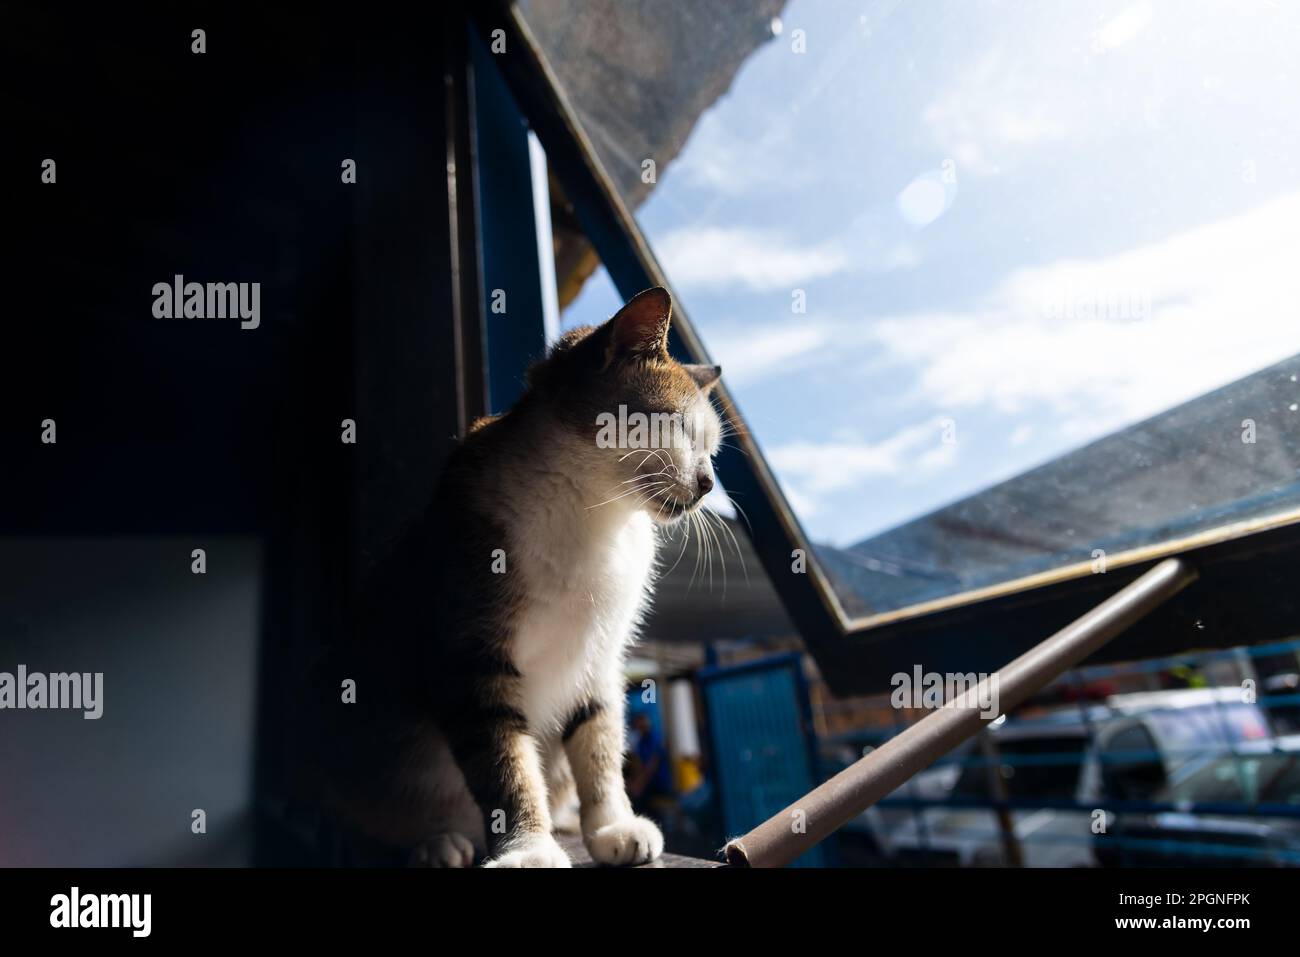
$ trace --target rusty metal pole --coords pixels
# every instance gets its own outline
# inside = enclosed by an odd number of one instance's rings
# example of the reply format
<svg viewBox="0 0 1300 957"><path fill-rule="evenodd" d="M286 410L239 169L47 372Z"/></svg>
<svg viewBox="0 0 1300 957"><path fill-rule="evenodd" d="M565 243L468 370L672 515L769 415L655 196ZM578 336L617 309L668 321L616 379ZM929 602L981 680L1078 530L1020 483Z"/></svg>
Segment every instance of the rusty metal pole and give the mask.
<svg viewBox="0 0 1300 957"><path fill-rule="evenodd" d="M981 714L979 700L995 689L1002 714L1013 709L1195 580L1196 572L1178 558L1164 560L1087 613L954 700L949 702L746 834L727 843L725 850L728 863L734 866L779 867L789 863L992 721ZM987 687L996 678L996 688Z"/></svg>
<svg viewBox="0 0 1300 957"><path fill-rule="evenodd" d="M997 806L996 814L1006 865L1012 867L1024 867L1022 849L1014 827L1014 819L1009 806L1009 791L1001 771L1000 749L988 732L978 735L979 750L986 765L986 778L991 796Z"/></svg>

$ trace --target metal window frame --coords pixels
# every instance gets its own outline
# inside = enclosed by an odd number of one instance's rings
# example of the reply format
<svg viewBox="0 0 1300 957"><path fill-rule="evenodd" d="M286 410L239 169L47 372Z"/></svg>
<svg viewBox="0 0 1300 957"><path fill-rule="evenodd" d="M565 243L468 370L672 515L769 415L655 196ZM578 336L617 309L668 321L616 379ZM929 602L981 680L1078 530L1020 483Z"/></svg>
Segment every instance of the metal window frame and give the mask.
<svg viewBox="0 0 1300 957"><path fill-rule="evenodd" d="M1078 564L882 614L856 618L847 614L726 385L725 374L715 394L721 412L736 426L735 447L724 447L715 461L720 480L744 512L751 541L776 592L832 689L841 694L885 691L891 674L910 668L921 656L934 670L992 670L1167 559L1178 555L1198 570L1200 582L1137 623L1122 638L1097 651L1096 661L1113 661L1201 648L1257 643L1295 634L1300 617L1300 599L1290 585L1300 568L1300 510L1260 520L1232 524L1197 535L1109 556L1105 574L1093 574L1090 565ZM495 0L474 7L470 15L486 44L504 34L505 51L491 56L524 117L545 148L548 160L617 290L626 298L651 285L672 286L603 166L517 6L509 0ZM687 361L712 362L683 307L676 301L670 347ZM806 573L795 573L792 566L799 553L806 559Z"/></svg>

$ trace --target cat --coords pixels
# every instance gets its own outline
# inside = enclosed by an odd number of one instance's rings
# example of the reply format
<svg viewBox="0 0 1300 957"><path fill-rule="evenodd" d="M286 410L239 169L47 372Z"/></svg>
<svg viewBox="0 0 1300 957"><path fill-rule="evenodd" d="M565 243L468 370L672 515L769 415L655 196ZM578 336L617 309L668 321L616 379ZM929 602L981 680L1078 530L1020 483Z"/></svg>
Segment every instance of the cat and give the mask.
<svg viewBox="0 0 1300 957"><path fill-rule="evenodd" d="M373 839L412 845L412 864L466 867L486 856L486 867L570 867L570 860L552 831L576 822L589 854L599 864L634 865L655 860L663 850L662 833L652 821L634 813L624 788L624 655L647 608L654 582L659 531L696 509L714 485L712 465L723 431L709 394L721 375L718 367L678 363L667 352L672 303L667 291L656 286L635 296L603 325L570 330L528 371L525 393L508 412L476 422L448 460L429 511L392 557L365 615L364 641L353 660L361 709L343 709L330 750L350 767L352 786L332 787L332 806L351 815ZM671 441L647 442L607 428L613 416L626 423L638 414L674 423Z"/></svg>

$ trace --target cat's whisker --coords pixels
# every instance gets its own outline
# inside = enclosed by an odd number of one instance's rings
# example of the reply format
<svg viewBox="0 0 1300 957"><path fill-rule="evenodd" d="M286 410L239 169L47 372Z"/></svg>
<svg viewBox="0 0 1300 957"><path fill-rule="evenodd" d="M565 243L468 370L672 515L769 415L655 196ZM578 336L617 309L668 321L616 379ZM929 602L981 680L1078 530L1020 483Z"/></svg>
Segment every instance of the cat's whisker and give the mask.
<svg viewBox="0 0 1300 957"><path fill-rule="evenodd" d="M595 505L586 506L587 509L596 508L617 500L627 495L639 490L639 488L627 489L621 489L617 486L605 491L607 495L610 492L618 492L614 496Z"/></svg>
<svg viewBox="0 0 1300 957"><path fill-rule="evenodd" d="M655 475L638 475L633 481L621 482L606 492L636 492L636 490L650 488L646 483L647 481L654 485L667 484L673 480L665 479L655 482L654 480L659 478L658 473ZM627 489L622 488L625 485L633 485L633 488Z"/></svg>
<svg viewBox="0 0 1300 957"><path fill-rule="evenodd" d="M710 581L710 592L712 588L712 543L707 533L707 529L703 520L697 512L692 513L697 525L700 563L700 579L702 584L706 575Z"/></svg>
<svg viewBox="0 0 1300 957"><path fill-rule="evenodd" d="M678 555L673 564L664 574L665 577L673 572L680 562L689 544L690 540L691 523L688 521L680 525L683 529L683 540L681 548ZM671 537L672 528L669 529L669 537Z"/></svg>
<svg viewBox="0 0 1300 957"><path fill-rule="evenodd" d="M699 530L698 519L693 512L686 512L686 518L695 528L695 563L690 573L690 580L686 588L694 588L696 579L699 575L699 565L703 557L703 547L705 547L705 538L702 534L698 534Z"/></svg>
<svg viewBox="0 0 1300 957"><path fill-rule="evenodd" d="M702 581L705 574L709 577L711 592L712 588L712 552L713 544L709 535L707 526L700 514L698 509L687 513L696 527L697 535L696 564L689 587L693 587L698 576Z"/></svg>
<svg viewBox="0 0 1300 957"><path fill-rule="evenodd" d="M622 485L629 484L662 475L667 475L669 470L677 471L674 465L668 468L654 473L643 473L626 480L620 483Z"/></svg>
<svg viewBox="0 0 1300 957"><path fill-rule="evenodd" d="M622 492L614 497L602 502L586 507L587 510L598 508L645 490L646 486L636 486ZM654 483L656 484L652 488L666 487L671 483L665 482Z"/></svg>
<svg viewBox="0 0 1300 957"><path fill-rule="evenodd" d="M652 455L655 456L658 461L662 462L664 460L658 450L652 448L644 451L645 453L642 458L637 464L638 469L644 466L645 464Z"/></svg>
<svg viewBox="0 0 1300 957"><path fill-rule="evenodd" d="M747 587L750 583L747 571L747 564L734 533L726 520L711 509L706 509L707 515L729 538L734 551L742 566L742 570Z"/></svg>
<svg viewBox="0 0 1300 957"><path fill-rule="evenodd" d="M730 504L744 520L747 527L752 534L752 524L748 518L747 514L743 509L730 494L726 494L726 499Z"/></svg>
<svg viewBox="0 0 1300 957"><path fill-rule="evenodd" d="M731 539L736 554L742 565L742 573L745 579L746 585L749 586L750 582L748 575L747 564L743 551L739 545L738 540L730 526L725 520L720 518L719 520L723 522L723 526L726 530Z"/></svg>
<svg viewBox="0 0 1300 957"><path fill-rule="evenodd" d="M651 490L637 501L636 507L639 507L653 500L660 495L665 493L666 486L657 486Z"/></svg>
<svg viewBox="0 0 1300 957"><path fill-rule="evenodd" d="M741 434L745 430L730 424L724 424L719 433L719 438L727 438Z"/></svg>
<svg viewBox="0 0 1300 957"><path fill-rule="evenodd" d="M674 467L671 460L665 457L666 453L662 449L652 448L646 449L634 449L623 456L617 461L621 462L637 452L644 452L642 459L635 465L638 469L642 467L646 461L651 455L655 455L659 461L664 463L666 468Z"/></svg>
<svg viewBox="0 0 1300 957"><path fill-rule="evenodd" d="M643 505L660 495L665 494L665 490L670 483L659 483L661 484L637 502L636 507Z"/></svg>
<svg viewBox="0 0 1300 957"><path fill-rule="evenodd" d="M693 569L692 577L688 587L693 587L697 578L700 574L703 563L704 550L707 548L707 541L700 528L700 521L695 511L688 514L690 520L696 526L697 536L696 559L695 565Z"/></svg>
<svg viewBox="0 0 1300 957"><path fill-rule="evenodd" d="M716 551L720 560L723 580L723 593L725 598L726 576L726 568L725 557L722 553L721 544L718 540L716 533L710 525L707 519L707 515L701 514L702 527L706 530L712 542L709 554L709 565L710 593L713 589L713 556Z"/></svg>

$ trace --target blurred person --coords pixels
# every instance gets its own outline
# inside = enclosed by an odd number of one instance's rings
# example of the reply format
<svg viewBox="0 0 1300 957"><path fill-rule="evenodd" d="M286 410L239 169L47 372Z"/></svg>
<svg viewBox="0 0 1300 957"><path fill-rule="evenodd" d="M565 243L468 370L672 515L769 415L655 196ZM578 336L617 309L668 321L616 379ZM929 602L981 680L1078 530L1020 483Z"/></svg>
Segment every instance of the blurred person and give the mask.
<svg viewBox="0 0 1300 957"><path fill-rule="evenodd" d="M632 729L635 734L634 751L636 759L627 784L628 794L637 813L662 817L664 805L674 798L670 758L662 738L648 714L640 712L632 716Z"/></svg>

